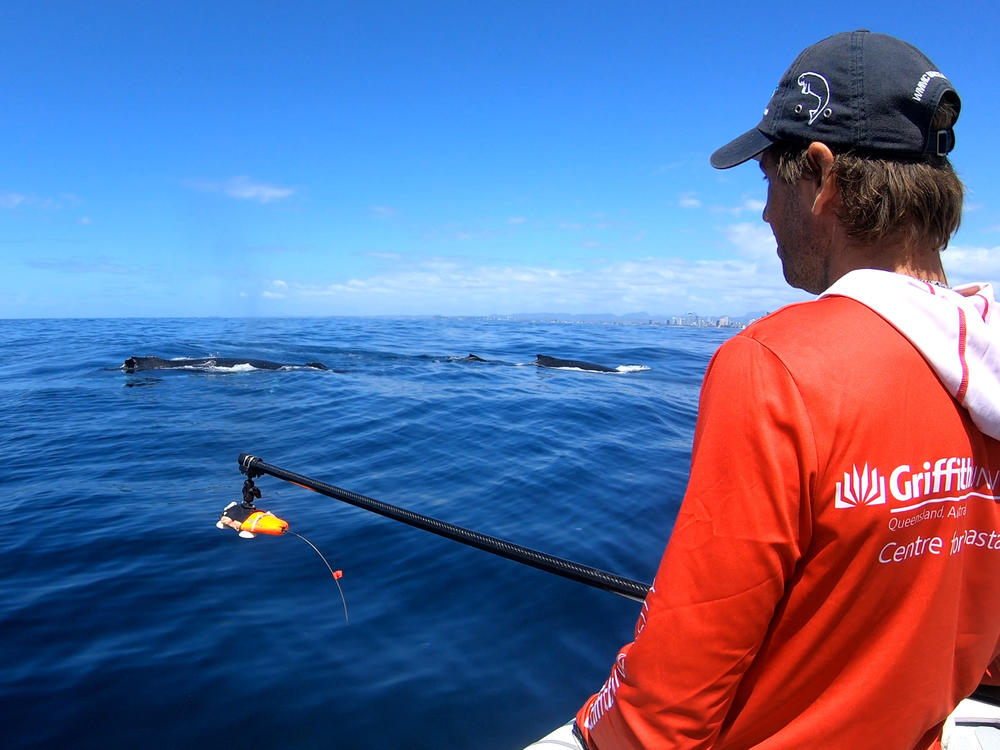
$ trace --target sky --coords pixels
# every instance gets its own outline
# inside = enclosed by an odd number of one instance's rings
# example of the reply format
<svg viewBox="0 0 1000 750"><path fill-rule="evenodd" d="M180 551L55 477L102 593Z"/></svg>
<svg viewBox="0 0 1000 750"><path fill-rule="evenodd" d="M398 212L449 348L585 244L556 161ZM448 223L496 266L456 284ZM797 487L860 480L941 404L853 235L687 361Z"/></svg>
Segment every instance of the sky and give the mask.
<svg viewBox="0 0 1000 750"><path fill-rule="evenodd" d="M0 45L5 59L0 117L0 318L394 315L498 315L539 312L745 315L808 297L785 286L770 231L760 218L766 189L755 163L720 172L708 166L710 152L756 124L779 77L802 48L835 32L865 28L898 36L920 47L953 82L964 100L952 161L968 188L963 223L944 256L950 282L1000 279L1000 158L995 143L1000 65L995 51L1000 5L991 2L709 2L552 0L189 2L3 0L0 4Z"/></svg>

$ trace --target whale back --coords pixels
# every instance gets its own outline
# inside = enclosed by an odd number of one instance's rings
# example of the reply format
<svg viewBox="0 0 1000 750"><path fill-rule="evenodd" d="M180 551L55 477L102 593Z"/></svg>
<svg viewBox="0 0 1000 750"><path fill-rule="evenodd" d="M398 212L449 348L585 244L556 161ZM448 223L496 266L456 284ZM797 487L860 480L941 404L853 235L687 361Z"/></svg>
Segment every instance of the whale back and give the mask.
<svg viewBox="0 0 1000 750"><path fill-rule="evenodd" d="M564 359L538 354L536 358L535 364L542 367L561 369L576 369L588 371L603 372L617 372L616 368L612 368L598 364L580 360Z"/></svg>

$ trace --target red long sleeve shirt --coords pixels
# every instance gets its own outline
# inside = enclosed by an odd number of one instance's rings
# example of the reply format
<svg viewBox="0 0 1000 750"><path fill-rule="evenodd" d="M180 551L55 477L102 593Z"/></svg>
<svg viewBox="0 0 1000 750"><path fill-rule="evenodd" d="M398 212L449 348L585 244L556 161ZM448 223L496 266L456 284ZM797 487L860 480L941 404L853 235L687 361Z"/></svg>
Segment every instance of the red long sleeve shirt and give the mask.
<svg viewBox="0 0 1000 750"><path fill-rule="evenodd" d="M846 297L831 297L782 309L725 343L712 360L703 386L688 488L651 592L640 615L634 642L623 648L603 689L586 703L576 719L591 747L600 750L667 748L934 748L949 711L977 687L998 652L1000 619L1000 442L981 434L910 342L868 308Z"/></svg>

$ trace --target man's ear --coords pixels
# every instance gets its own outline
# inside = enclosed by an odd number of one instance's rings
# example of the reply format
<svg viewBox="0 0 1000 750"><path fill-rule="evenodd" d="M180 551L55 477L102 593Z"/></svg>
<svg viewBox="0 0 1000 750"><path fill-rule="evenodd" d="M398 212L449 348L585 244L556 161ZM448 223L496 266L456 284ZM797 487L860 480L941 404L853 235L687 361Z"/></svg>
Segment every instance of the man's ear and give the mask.
<svg viewBox="0 0 1000 750"><path fill-rule="evenodd" d="M831 210L836 205L839 194L839 188L832 173L834 157L831 150L826 144L819 142L811 142L807 149L807 156L817 175L816 180L815 194L812 207L812 214L818 215Z"/></svg>

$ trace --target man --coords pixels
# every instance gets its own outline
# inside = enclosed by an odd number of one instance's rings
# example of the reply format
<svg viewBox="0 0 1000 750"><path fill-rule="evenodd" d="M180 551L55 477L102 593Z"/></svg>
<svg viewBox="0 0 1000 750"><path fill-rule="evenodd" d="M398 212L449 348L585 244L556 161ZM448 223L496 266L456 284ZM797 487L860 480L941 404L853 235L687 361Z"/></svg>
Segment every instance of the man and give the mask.
<svg viewBox="0 0 1000 750"><path fill-rule="evenodd" d="M835 35L806 49L784 74L759 125L712 155L712 165L723 169L757 158L769 185L764 220L772 227L786 280L822 297L777 311L725 343L711 361L703 386L687 491L633 642L622 649L604 686L577 714L577 735L593 750L660 748L937 748L947 714L989 675L1000 637L1000 344L989 285L949 289L939 255L961 219L962 187L947 161L961 101L951 84L920 51L892 37L860 31Z"/></svg>

